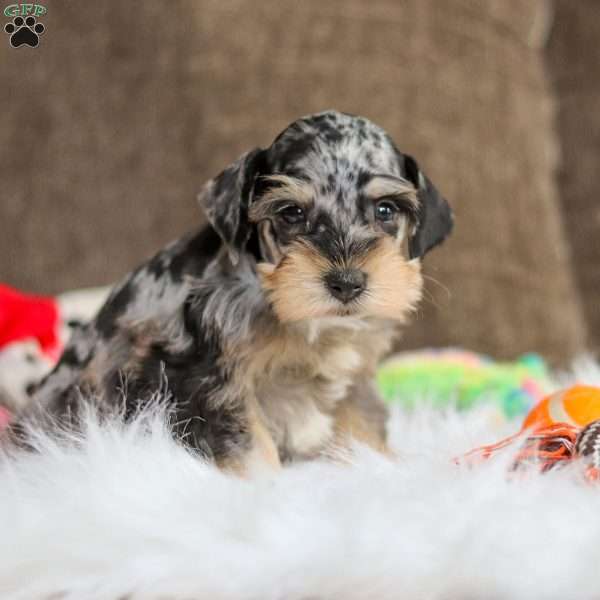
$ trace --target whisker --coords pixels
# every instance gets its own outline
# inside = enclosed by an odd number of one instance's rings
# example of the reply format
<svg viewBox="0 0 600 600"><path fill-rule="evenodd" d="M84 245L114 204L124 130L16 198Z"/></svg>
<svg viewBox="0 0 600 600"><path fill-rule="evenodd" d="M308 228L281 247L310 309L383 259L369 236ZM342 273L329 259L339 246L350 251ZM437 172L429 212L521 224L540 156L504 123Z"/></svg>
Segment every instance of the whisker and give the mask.
<svg viewBox="0 0 600 600"><path fill-rule="evenodd" d="M452 297L452 293L449 288L440 282L440 281L433 277L429 275L425 274L423 274L423 278L431 281L441 288L446 294L449 301Z"/></svg>
<svg viewBox="0 0 600 600"><path fill-rule="evenodd" d="M430 291L423 287L422 292L422 298L424 303L426 303L430 304L437 309L441 310L443 306L436 302L434 295Z"/></svg>

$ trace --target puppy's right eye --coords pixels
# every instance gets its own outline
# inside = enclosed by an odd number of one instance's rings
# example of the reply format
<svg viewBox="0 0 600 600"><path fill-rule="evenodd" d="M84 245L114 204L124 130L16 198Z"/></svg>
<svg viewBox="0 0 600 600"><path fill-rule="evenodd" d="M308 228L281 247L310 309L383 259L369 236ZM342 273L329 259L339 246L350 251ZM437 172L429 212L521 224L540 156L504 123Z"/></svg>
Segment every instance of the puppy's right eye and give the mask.
<svg viewBox="0 0 600 600"><path fill-rule="evenodd" d="M398 210L397 206L388 200L384 200L377 203L375 209L375 215L377 220L384 222L389 222L393 220Z"/></svg>
<svg viewBox="0 0 600 600"><path fill-rule="evenodd" d="M293 225L303 223L305 220L305 214L303 209L297 205L292 204L286 206L279 210L277 214L288 224Z"/></svg>

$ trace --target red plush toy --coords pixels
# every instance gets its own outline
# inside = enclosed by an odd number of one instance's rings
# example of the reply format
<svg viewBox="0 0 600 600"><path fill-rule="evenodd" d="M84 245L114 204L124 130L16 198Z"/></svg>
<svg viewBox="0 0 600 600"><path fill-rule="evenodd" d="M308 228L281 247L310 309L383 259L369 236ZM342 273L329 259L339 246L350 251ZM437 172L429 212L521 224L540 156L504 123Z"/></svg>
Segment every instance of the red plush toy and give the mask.
<svg viewBox="0 0 600 600"><path fill-rule="evenodd" d="M37 365L52 364L59 358L62 348L59 332L60 324L60 312L57 302L52 298L25 294L5 285L0 284L0 351L7 350L4 356L9 357L19 353L16 347L21 341L26 344L32 342L38 347L41 354L37 359ZM0 431L10 422L11 412L7 407L0 405ZM2 385L3 401L15 400L11 394L16 390ZM18 376L11 372L11 382L19 388ZM28 350L28 355L37 350ZM30 368L34 369L36 365L32 364ZM41 362L42 357L47 359Z"/></svg>
<svg viewBox="0 0 600 600"><path fill-rule="evenodd" d="M61 351L61 345L58 334L59 324L59 311L56 301L52 298L25 294L0 283L0 348L10 343L27 339L36 339L42 351L52 359L57 360Z"/></svg>

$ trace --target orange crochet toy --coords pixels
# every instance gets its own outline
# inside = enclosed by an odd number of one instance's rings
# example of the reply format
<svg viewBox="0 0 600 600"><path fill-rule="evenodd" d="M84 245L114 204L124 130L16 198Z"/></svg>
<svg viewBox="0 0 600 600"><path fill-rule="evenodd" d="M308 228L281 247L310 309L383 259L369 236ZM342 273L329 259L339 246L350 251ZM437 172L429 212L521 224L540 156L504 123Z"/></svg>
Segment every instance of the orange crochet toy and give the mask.
<svg viewBox="0 0 600 600"><path fill-rule="evenodd" d="M513 471L529 464L537 465L542 472L577 458L583 458L586 468L586 477L591 480L600 479L600 388L581 385L577 385L548 396L538 403L527 415L519 432L495 444L474 449L463 457L469 462L478 459L486 459L499 450L505 448L519 439L523 440L513 463Z"/></svg>

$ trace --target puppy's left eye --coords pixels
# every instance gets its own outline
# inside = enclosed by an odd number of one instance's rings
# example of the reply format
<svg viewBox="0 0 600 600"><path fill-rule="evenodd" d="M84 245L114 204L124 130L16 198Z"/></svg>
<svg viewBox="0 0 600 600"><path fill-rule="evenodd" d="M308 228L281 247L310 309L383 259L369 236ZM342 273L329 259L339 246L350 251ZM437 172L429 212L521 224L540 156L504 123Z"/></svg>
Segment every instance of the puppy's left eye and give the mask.
<svg viewBox="0 0 600 600"><path fill-rule="evenodd" d="M388 200L383 200L378 202L375 206L375 216L378 221L387 222L392 221L398 211L398 207L392 202Z"/></svg>
<svg viewBox="0 0 600 600"><path fill-rule="evenodd" d="M305 221L305 214L303 209L296 205L288 205L278 211L278 215L287 223L291 225L299 224Z"/></svg>

